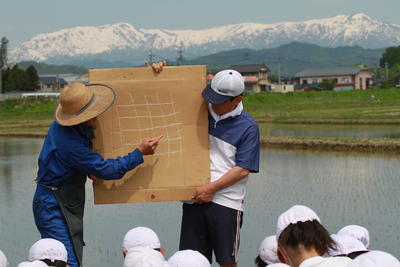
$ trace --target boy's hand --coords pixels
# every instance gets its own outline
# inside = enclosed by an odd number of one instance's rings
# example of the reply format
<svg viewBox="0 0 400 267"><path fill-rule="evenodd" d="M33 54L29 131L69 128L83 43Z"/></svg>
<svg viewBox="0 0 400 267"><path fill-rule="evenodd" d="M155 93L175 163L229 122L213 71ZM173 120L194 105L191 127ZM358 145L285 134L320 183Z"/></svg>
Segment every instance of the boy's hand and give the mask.
<svg viewBox="0 0 400 267"><path fill-rule="evenodd" d="M164 136L161 136L157 137L149 139L145 139L138 147L139 150L141 151L142 155L150 155L154 154L157 147L158 143L163 137Z"/></svg>
<svg viewBox="0 0 400 267"><path fill-rule="evenodd" d="M150 66L151 66L154 72L159 73L162 71L163 67L167 65L167 62L165 61L159 61L161 62L153 63L151 65L147 62L145 62L145 65L149 67Z"/></svg>
<svg viewBox="0 0 400 267"><path fill-rule="evenodd" d="M193 196L192 195L192 200L196 202L197 203L206 203L211 202L216 192L216 191L211 183L206 185L205 185L198 188L196 190Z"/></svg>

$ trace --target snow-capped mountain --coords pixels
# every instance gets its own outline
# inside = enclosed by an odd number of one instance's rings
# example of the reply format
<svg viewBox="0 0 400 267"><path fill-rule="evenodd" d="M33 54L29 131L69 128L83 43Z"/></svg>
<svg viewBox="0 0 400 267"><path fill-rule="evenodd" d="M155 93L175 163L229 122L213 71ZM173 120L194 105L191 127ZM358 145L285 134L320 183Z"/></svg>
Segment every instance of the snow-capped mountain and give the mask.
<svg viewBox="0 0 400 267"><path fill-rule="evenodd" d="M400 25L386 23L370 17L362 13L351 15L343 15L322 19L315 19L302 22L284 22L272 24L244 23L199 30L138 29L127 23L122 23L93 27L79 27L61 30L56 32L38 35L14 48L10 53L10 57L15 63L24 60L48 61L84 58L89 58L93 59L97 56L103 59L112 56L114 60L146 58L150 49L159 56L176 55L176 49L181 46L185 51L185 57L200 56L226 50L241 48L259 49L277 46L294 41L310 43L328 47L360 45L365 48L379 48L400 45Z"/></svg>

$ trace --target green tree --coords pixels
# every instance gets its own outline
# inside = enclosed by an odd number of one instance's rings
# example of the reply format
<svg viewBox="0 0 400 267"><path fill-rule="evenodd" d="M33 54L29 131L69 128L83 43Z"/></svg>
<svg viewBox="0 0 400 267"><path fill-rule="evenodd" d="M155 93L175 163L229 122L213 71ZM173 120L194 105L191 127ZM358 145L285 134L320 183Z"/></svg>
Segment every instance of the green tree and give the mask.
<svg viewBox="0 0 400 267"><path fill-rule="evenodd" d="M31 65L26 69L25 73L26 72L28 80L28 84L29 84L28 88L25 89L28 91L35 91L40 89L39 77L36 68L32 65Z"/></svg>
<svg viewBox="0 0 400 267"><path fill-rule="evenodd" d="M28 87L29 89L29 80L28 76L25 71L19 68L17 64L16 63L9 71L6 76L7 76L5 80L4 87L6 92L9 91L22 91L27 90Z"/></svg>
<svg viewBox="0 0 400 267"><path fill-rule="evenodd" d="M333 90L334 86L335 88L336 83L335 79L323 79L321 83L319 84L319 88L322 90Z"/></svg>
<svg viewBox="0 0 400 267"><path fill-rule="evenodd" d="M397 64L400 64L400 46L396 47L391 47L386 49L382 56L380 60L380 66L382 67L386 67L385 64L387 63L390 68Z"/></svg>

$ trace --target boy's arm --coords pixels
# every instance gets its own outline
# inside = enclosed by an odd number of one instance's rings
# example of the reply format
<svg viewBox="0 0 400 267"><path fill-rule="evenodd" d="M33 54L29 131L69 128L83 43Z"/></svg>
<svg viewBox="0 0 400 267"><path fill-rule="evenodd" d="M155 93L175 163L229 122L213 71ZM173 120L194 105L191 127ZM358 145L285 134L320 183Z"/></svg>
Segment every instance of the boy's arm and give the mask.
<svg viewBox="0 0 400 267"><path fill-rule="evenodd" d="M247 176L250 172L248 169L237 166L232 168L221 177L217 180L201 187L197 188L192 198L196 203L200 203L211 202L216 192L222 189L230 186L236 183Z"/></svg>

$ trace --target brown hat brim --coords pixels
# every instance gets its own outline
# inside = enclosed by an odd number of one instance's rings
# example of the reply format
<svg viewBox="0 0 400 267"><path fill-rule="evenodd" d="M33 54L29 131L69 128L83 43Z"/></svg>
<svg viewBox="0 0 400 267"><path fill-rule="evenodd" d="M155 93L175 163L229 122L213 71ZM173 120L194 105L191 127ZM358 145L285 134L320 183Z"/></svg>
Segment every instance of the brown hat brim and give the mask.
<svg viewBox="0 0 400 267"><path fill-rule="evenodd" d="M114 90L110 87L106 85L98 84L89 84L84 86L91 87L92 91L93 89L94 96L93 100L84 111L76 115L74 113L73 115L65 113L59 103L55 111L55 118L60 125L66 126L70 126L77 125L84 122L94 118L102 114L114 103L115 99L115 94Z"/></svg>

